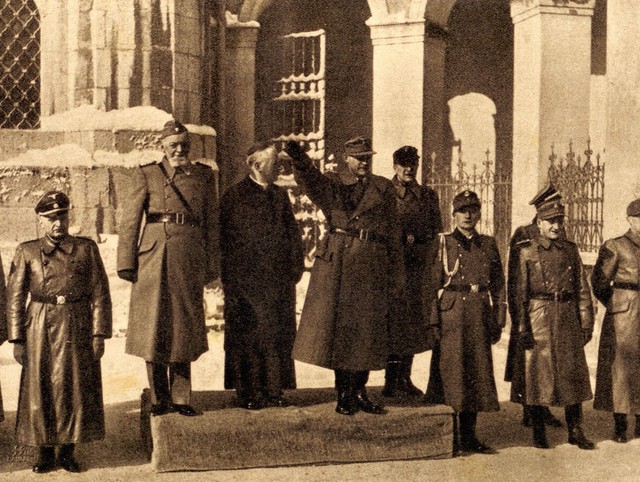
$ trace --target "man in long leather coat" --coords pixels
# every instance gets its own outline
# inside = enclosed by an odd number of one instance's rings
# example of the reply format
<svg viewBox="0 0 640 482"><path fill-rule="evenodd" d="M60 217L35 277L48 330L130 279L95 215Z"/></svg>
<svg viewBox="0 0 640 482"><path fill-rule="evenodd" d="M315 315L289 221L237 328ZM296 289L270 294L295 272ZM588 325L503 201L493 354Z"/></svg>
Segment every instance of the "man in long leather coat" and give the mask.
<svg viewBox="0 0 640 482"><path fill-rule="evenodd" d="M249 150L246 161L252 171L244 180L233 186L222 197L220 205L220 240L222 281L224 290L225 332L225 389L235 388L240 405L247 409L257 409L267 406L284 406L288 403L283 397L283 390L296 388L294 364L291 354L296 332L295 304L296 300L296 284L302 276L304 265L301 237L286 190L274 185L279 173L278 157L273 143L258 143Z"/></svg>
<svg viewBox="0 0 640 482"><path fill-rule="evenodd" d="M620 443L627 442L627 414L636 414L635 436L640 437L640 340L640 198L630 203L627 208L627 218L631 228L623 235L606 241L601 248L592 275L592 284L595 296L606 308L606 313L603 321L599 347L594 408L614 413L614 431L613 440Z"/></svg>
<svg viewBox="0 0 640 482"><path fill-rule="evenodd" d="M565 408L565 416L568 428L568 442L582 449L593 449L596 445L585 437L581 425L581 403L592 398L588 369L583 346L591 339L593 327L593 309L590 290L577 247L574 243L561 238L561 234L565 207L556 199L540 205L537 209L537 223L539 234L520 246L517 277L509 283L509 289L514 291L509 297L515 301L513 322L517 326L518 342L511 391L511 401L529 405L533 426L533 444L539 448L549 448L545 430L543 406L561 406Z"/></svg>
<svg viewBox="0 0 640 482"><path fill-rule="evenodd" d="M191 163L188 157L190 144L188 131L180 122L173 120L166 123L161 134L161 140L164 156L161 162L150 162L133 169L129 196L125 200L119 230L117 269L119 277L132 282L131 299L125 353L143 358L146 362L148 381L151 389L152 415L161 415L174 411L186 416L198 415L190 405L191 391L191 363L208 349L203 301L204 286L218 276L218 224L215 174L209 166L199 163Z"/></svg>
<svg viewBox="0 0 640 482"><path fill-rule="evenodd" d="M388 356L388 328L390 304L395 293L403 288L404 280L400 234L396 220L395 190L390 180L369 173L373 152L370 139L359 137L345 143L345 162L348 167L337 174L323 175L313 164L301 147L295 142L288 143L284 150L292 157L295 179L308 196L323 212L330 227L327 237L317 248L309 285L294 346L293 355L296 360L334 370L338 397L337 413L351 415L360 410L375 414L386 413L383 408L369 399L365 387L371 370L384 369Z"/></svg>
<svg viewBox="0 0 640 482"><path fill-rule="evenodd" d="M438 195L433 189L418 184L415 178L420 157L416 148L412 146L404 146L393 152L393 166L395 173L392 182L396 190L397 221L401 228L406 279L406 288L402 298L393 303L389 331L389 349L390 353L385 373L385 383L382 394L387 397L397 395L422 396L423 392L413 385L410 377L414 355L430 349L428 323L423 316L423 309L428 310L423 304L422 294L423 278L429 279L429 271L432 266L437 245L435 241L442 228Z"/></svg>
<svg viewBox="0 0 640 482"><path fill-rule="evenodd" d="M37 473L49 472L56 467L54 447L59 447L57 463L67 471L77 472L81 470L73 454L75 444L104 439L105 431L100 362L104 349L104 339L111 337L112 327L111 303L107 276L96 243L88 238L75 237L68 234L70 200L63 192L54 191L44 194L35 209L45 235L39 239L22 243L16 249L7 284L7 306L9 341L14 344L14 355L22 368L16 430L17 444L39 447L38 458L32 469Z"/></svg>

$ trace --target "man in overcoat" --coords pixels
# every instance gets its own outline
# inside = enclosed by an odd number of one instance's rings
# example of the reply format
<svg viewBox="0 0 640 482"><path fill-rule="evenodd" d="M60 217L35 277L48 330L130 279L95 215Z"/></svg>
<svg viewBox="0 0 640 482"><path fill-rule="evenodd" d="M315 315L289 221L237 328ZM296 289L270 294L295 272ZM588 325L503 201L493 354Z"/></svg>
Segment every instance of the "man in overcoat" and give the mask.
<svg viewBox="0 0 640 482"><path fill-rule="evenodd" d="M561 406L565 408L565 417L568 428L568 442L582 449L593 449L596 445L585 437L581 426L582 416L581 403L592 398L588 369L583 346L591 339L593 327L593 309L590 290L577 247L574 243L561 238L565 207L556 199L540 205L537 209L538 235L520 245L517 276L509 282L509 290L515 290L510 296L515 302L513 323L517 325L518 340L517 349L524 353L514 355L515 362L511 392L511 400L517 403L528 404L532 420L534 445L539 448L550 448L546 436L542 406Z"/></svg>
<svg viewBox="0 0 640 482"><path fill-rule="evenodd" d="M518 273L519 255L519 248L538 235L537 219L535 215L531 223L518 227L510 239L508 261L508 277L509 283L517 284L516 278ZM520 350L517 350L518 334L516 323L511 323L511 327L504 380L510 383L513 379L513 372L514 366L523 367L523 362L516 363L514 357L518 354L523 357L524 353ZM552 183L547 183L534 197L528 204L537 208L543 204L555 200L560 201L562 197ZM554 427L562 427L562 423L552 414L548 407L544 406L540 409L543 411L545 424ZM509 313L512 320L515 316L515 309L517 302L515 298L515 290L507 290ZM528 405L523 404L523 413L522 424L527 427L532 426ZM563 240L566 236L564 229L560 230L560 236Z"/></svg>
<svg viewBox="0 0 640 482"><path fill-rule="evenodd" d="M453 214L456 227L452 233L440 235L437 259L433 271L433 286L437 294L431 305L430 321L435 339L439 341L433 349L429 381L425 397L425 402L451 405L456 415L454 446L454 454L462 452L495 453L494 449L481 442L476 435L477 412L500 411L494 377L491 345L498 342L505 323L504 275L496 240L492 237L479 234L475 228L480 218L481 203L476 193L467 189L457 194L453 200Z"/></svg>
<svg viewBox="0 0 640 482"><path fill-rule="evenodd" d="M613 440L620 443L627 443L627 414L636 414L635 436L640 437L640 280L640 199L636 199L628 205L626 213L630 228L624 235L606 241L601 247L592 275L592 285L595 296L606 308L600 339L594 405L595 409L613 412L614 430Z"/></svg>
<svg viewBox="0 0 640 482"><path fill-rule="evenodd" d="M422 391L415 386L410 379L414 354L423 352L430 348L429 337L429 324L423 316L423 301L422 290L424 278L429 279L429 270L432 266L437 246L435 239L442 230L442 225L438 195L433 189L418 184L415 178L420 157L416 148L412 146L404 146L393 152L393 167L396 175L391 179L396 191L397 219L401 229L406 279L406 288L401 299L394 302L391 308L392 321L389 332L389 356L385 373L385 383L382 394L388 397L396 395L423 396Z"/></svg>
<svg viewBox="0 0 640 482"><path fill-rule="evenodd" d="M171 120L165 124L161 134L161 143L164 156L161 161L147 163L132 169L130 191L125 199L119 230L117 272L120 277L132 282L130 309L125 353L143 358L146 363L152 402L151 414L160 415L174 411L186 416L198 415L190 405L191 389L191 375L190 364L208 349L203 301L203 287L218 276L219 251L216 182L213 170L205 164L191 163L188 157L190 144L188 131L179 121Z"/></svg>
<svg viewBox="0 0 640 482"><path fill-rule="evenodd" d="M369 399L365 387L371 370L385 369L388 356L388 326L390 305L396 292L403 288L404 282L400 233L396 220L395 189L388 179L371 174L370 167L373 152L370 139L359 137L346 142L344 156L346 168L338 173L323 175L296 142L289 142L284 149L292 157L295 179L305 193L323 212L329 225L329 233L317 248L309 285L294 346L293 355L296 360L330 369L335 371L338 400L336 413L351 415L360 410L375 414L386 413L383 408Z"/></svg>
<svg viewBox="0 0 640 482"><path fill-rule="evenodd" d="M273 143L257 143L248 151L246 160L251 170L244 180L233 186L223 196L220 203L220 234L221 270L225 302L225 389L236 389L240 406L249 409L258 409L267 406L287 406L282 390L296 388L294 364L291 354L296 332L295 304L296 298L296 284L302 276L304 265L301 237L286 190L275 185L279 171L278 155Z"/></svg>
<svg viewBox="0 0 640 482"><path fill-rule="evenodd" d="M1 258L0 259L0 345L5 342L8 338L7 328L6 309L6 286L5 282L4 271ZM2 398L2 394L0 389L0 422L4 421L4 415Z"/></svg>
<svg viewBox="0 0 640 482"><path fill-rule="evenodd" d="M45 194L38 202L35 209L44 234L42 238L18 244L10 270L7 286L7 309L9 341L14 344L14 356L22 367L16 429L17 444L39 447L39 453L32 470L37 473L49 472L56 467L55 447L59 447L57 464L68 471L78 473L81 469L74 457L74 444L104 439L105 431L100 361L104 351L104 339L112 336L112 316L108 280L96 243L88 238L69 236L68 231L70 201L63 192L53 191Z"/></svg>

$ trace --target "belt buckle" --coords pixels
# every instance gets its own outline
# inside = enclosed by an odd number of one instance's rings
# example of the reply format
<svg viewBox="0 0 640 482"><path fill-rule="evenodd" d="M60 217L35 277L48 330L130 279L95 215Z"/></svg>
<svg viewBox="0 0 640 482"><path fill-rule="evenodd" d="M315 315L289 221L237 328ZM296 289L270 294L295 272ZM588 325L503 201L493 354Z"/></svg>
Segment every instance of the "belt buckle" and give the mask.
<svg viewBox="0 0 640 482"><path fill-rule="evenodd" d="M362 229L360 229L359 232L359 239L362 241L367 241L368 239L368 230Z"/></svg>
<svg viewBox="0 0 640 482"><path fill-rule="evenodd" d="M475 293L479 292L479 284L471 284L470 287L470 292Z"/></svg>
<svg viewBox="0 0 640 482"><path fill-rule="evenodd" d="M59 305L64 305L66 302L66 297L63 295L57 295L56 298L56 304Z"/></svg>
<svg viewBox="0 0 640 482"><path fill-rule="evenodd" d="M408 245L413 245L415 241L415 236L412 234L407 234L406 239Z"/></svg>
<svg viewBox="0 0 640 482"><path fill-rule="evenodd" d="M184 213L180 212L176 212L175 215L175 223L179 225L184 225L185 223L185 217Z"/></svg>

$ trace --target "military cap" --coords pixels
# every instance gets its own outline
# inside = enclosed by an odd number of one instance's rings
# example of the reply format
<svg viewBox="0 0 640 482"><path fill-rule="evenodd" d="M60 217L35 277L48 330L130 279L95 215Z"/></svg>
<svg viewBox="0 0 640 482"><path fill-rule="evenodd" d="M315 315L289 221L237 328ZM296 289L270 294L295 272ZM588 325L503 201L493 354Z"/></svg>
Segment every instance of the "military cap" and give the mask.
<svg viewBox="0 0 640 482"><path fill-rule="evenodd" d="M406 145L396 150L393 154L393 161L394 165L399 165L403 167L411 167L417 165L419 161L420 157L416 148L412 146Z"/></svg>
<svg viewBox="0 0 640 482"><path fill-rule="evenodd" d="M467 207L474 207L481 208L481 203L477 194L473 191L469 190L464 190L456 195L453 199L452 204L454 213L463 209Z"/></svg>
<svg viewBox="0 0 640 482"><path fill-rule="evenodd" d="M369 156L377 153L372 149L372 143L371 139L360 136L349 140L345 144L345 155L352 157L360 157Z"/></svg>
<svg viewBox="0 0 640 482"><path fill-rule="evenodd" d="M548 220L560 217L564 217L565 213L565 209L563 205L557 197L556 199L537 205L537 218L541 220Z"/></svg>
<svg viewBox="0 0 640 482"><path fill-rule="evenodd" d="M551 182L548 182L534 197L528 204L535 206L537 210L541 205L554 200L560 201L562 197L556 189Z"/></svg>
<svg viewBox="0 0 640 482"><path fill-rule="evenodd" d="M68 196L64 193L60 191L49 191L40 198L35 207L35 212L39 215L48 216L59 212L68 211L70 208L70 201Z"/></svg>
<svg viewBox="0 0 640 482"><path fill-rule="evenodd" d="M160 139L163 139L167 137L172 135L176 135L184 133L188 133L187 128L180 122L174 119L171 119L165 123L162 130L160 134Z"/></svg>
<svg viewBox="0 0 640 482"><path fill-rule="evenodd" d="M633 201L628 205L627 210L627 216L631 216L633 217L640 216L640 198Z"/></svg>

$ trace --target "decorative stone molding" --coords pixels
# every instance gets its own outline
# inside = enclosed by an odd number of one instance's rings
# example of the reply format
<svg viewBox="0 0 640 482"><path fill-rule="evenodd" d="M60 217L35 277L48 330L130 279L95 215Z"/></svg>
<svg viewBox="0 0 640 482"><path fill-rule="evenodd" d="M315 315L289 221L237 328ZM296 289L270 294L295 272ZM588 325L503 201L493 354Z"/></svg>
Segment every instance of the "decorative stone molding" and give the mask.
<svg viewBox="0 0 640 482"><path fill-rule="evenodd" d="M522 21L534 16L544 14L583 16L593 16L596 0L512 0L511 5L511 12L512 20L514 24Z"/></svg>
<svg viewBox="0 0 640 482"><path fill-rule="evenodd" d="M389 21L389 19L382 21L375 21L371 18L365 23L370 27L372 43L374 45L408 44L413 43L423 43L425 34L425 22L423 19L419 20L402 20L398 22Z"/></svg>

